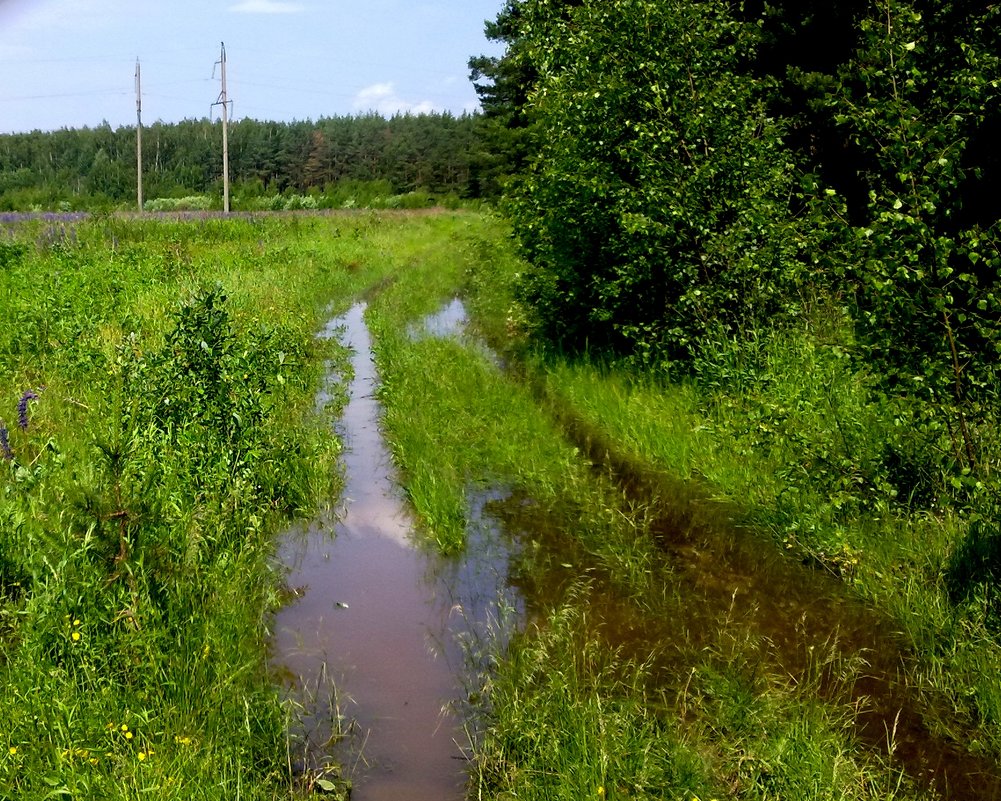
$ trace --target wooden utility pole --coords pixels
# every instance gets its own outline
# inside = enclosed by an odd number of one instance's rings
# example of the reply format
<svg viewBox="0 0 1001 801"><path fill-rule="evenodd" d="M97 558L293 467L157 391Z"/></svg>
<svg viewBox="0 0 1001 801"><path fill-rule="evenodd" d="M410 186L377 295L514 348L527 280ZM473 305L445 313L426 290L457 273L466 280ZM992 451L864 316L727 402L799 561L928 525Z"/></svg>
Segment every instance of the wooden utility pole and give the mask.
<svg viewBox="0 0 1001 801"><path fill-rule="evenodd" d="M219 62L221 75L221 92L217 101L213 105L222 105L223 166L224 208L224 213L229 213L230 209L229 186L228 141L228 102L226 76L226 58L225 45L221 42L221 57Z"/></svg>
<svg viewBox="0 0 1001 801"><path fill-rule="evenodd" d="M137 57L135 73L137 124L137 202L139 214L143 212L143 193L142 180L143 176L142 143L141 100L141 76L140 63Z"/></svg>

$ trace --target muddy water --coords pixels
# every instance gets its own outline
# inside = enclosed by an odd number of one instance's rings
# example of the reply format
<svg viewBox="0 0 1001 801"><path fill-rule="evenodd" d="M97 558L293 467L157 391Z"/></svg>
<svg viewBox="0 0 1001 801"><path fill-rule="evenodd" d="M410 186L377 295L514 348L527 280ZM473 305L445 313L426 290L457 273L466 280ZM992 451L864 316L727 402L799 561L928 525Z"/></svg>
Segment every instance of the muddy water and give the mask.
<svg viewBox="0 0 1001 801"><path fill-rule="evenodd" d="M463 653L458 642L476 637L505 595L505 572L509 555L488 526L475 526L476 512L489 497L480 495L473 506L472 545L463 559L446 560L421 551L413 537L413 523L393 482L390 458L379 429L379 406L373 394L377 379L361 303L325 328L326 337L343 330L343 341L353 350L353 378L340 429L346 445L344 502L339 514L288 535L279 552L296 599L276 616L272 663L288 677L291 693L302 707L299 754L292 754L308 771L339 760L353 781L355 801L407 798L411 801L446 801L463 798L465 768L461 722L451 709L461 694ZM517 608L516 597L503 602Z"/></svg>
<svg viewBox="0 0 1001 801"><path fill-rule="evenodd" d="M851 594L837 577L786 558L772 541L749 528L736 526L720 505L694 500L690 486L672 486L670 481L616 455L616 446L564 409L555 413L568 435L592 461L598 471L616 481L630 497L656 510L649 529L663 550L679 605L669 622L619 613L605 629L606 635L635 648L666 654L658 660L669 670L681 667L671 660L671 650L683 659L702 650L718 648L720 636L738 640L749 635L758 641L759 658L776 675L793 684L807 683L827 700L855 706L856 733L862 742L881 752L921 786L943 798L959 801L995 801L1001 798L1001 765L970 753L964 744L934 734L926 720L932 718L951 719L949 708L934 709L906 679L913 658L889 620ZM520 505L514 520L508 507L508 528L526 527L540 537L540 523ZM663 643L683 643L677 648L664 650Z"/></svg>

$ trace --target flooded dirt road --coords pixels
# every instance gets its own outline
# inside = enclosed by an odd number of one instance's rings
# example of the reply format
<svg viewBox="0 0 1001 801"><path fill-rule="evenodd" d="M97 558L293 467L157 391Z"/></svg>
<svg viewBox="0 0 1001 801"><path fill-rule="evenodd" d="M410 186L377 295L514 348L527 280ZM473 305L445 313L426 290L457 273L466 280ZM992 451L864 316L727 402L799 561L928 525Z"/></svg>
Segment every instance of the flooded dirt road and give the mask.
<svg viewBox="0 0 1001 801"><path fill-rule="evenodd" d="M661 546L669 592L679 600L673 613L651 617L623 598L573 542L572 524L517 493L470 491L469 545L460 559L444 559L418 548L379 427L380 408L373 394L377 378L361 304L327 326L324 336L340 336L353 351L353 379L340 429L346 443L344 503L339 514L289 534L280 550L296 598L277 616L273 663L284 671L302 708L300 760L308 771L333 760L345 765L359 800L457 801L464 796L466 738L454 705L461 697L470 654L459 643L511 630L495 627L483 634L499 607L515 611L515 620L541 616L562 602L565 590L586 573L591 586L588 616L596 634L643 662L656 655L658 681L669 688L689 677L696 655L717 647L720 636L758 641L761 662L779 683L811 682L825 699L855 708L857 737L940 798L992 801L1001 797L1001 772L996 764L969 753L961 744L937 736L928 726L919 693L907 683L908 652L888 621L854 597L840 581L785 557L772 543L718 515L700 513L689 488L668 488L662 477L646 475L615 456L615 446L567 414L555 413L567 436L604 476L619 484L627 495L660 510L651 520L650 534ZM409 333L412 337L454 335L467 323L463 306L455 300ZM553 552L547 561L558 569L525 571L514 557L518 541Z"/></svg>
<svg viewBox="0 0 1001 801"><path fill-rule="evenodd" d="M828 573L786 557L772 540L751 528L737 525L722 505L698 499L695 488L673 482L617 455L617 447L570 412L562 409L556 415L571 441L577 444L599 472L610 477L630 497L654 510L649 523L650 534L663 551L678 602L677 614L665 620L652 620L639 615L604 631L616 641L630 640L638 658L662 650L663 643L679 643L667 651L665 681L670 684L669 672L683 676L687 665L670 661L672 649L682 657L715 646L721 634L739 640L749 636L758 640L759 658L780 681L794 685L815 682L818 694L827 700L854 707L856 737L927 790L948 801L998 801L1001 797L1001 766L989 758L969 752L965 744L935 733L929 720L949 720L953 714L944 701L936 709L908 679L915 660L891 620L852 594L843 581ZM512 530L526 523L510 520L507 527ZM527 524L538 535L538 521Z"/></svg>
<svg viewBox="0 0 1001 801"><path fill-rule="evenodd" d="M280 559L289 570L288 583L297 597L276 616L272 663L285 674L303 708L301 761L310 770L329 760L342 762L354 784L353 800L407 799L411 801L447 801L464 797L464 732L451 706L460 698L463 654L457 640L487 621L504 590L507 554L502 545L481 541L460 559L445 559L419 549L412 535L413 523L392 476L391 460L379 429L379 405L373 394L377 378L361 303L326 328L327 337L343 330L342 340L352 351L353 378L340 428L346 444L344 506L334 519L316 521L303 530L289 533L280 550Z"/></svg>

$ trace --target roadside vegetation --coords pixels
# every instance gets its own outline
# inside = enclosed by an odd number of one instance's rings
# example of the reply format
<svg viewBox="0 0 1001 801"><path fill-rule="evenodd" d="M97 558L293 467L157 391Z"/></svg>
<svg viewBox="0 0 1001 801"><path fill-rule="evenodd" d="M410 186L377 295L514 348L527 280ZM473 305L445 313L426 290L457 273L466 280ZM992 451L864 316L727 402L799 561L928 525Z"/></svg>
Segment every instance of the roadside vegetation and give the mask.
<svg viewBox="0 0 1001 801"><path fill-rule="evenodd" d="M80 224L24 223L0 239L0 292L7 322L0 333L2 489L0 500L0 718L13 721L0 746L0 784L21 797L276 797L292 793L284 706L265 669L268 614L280 600L280 579L270 561L276 531L335 496L338 442L312 408L322 362L336 356L312 336L325 318L365 294L380 373L385 432L428 545L449 554L464 549L473 495L487 493L486 513L516 545L510 580L524 594L524 628L468 645L472 795L497 799L993 799L1001 795L1001 438L1001 241L999 237L1000 7L939 0L744 3L631 0L508 0L486 33L507 46L504 56L470 61L485 109L477 119L332 120L280 127L245 121L246 160L235 184L245 210L410 209L503 193L499 214L391 211L199 220L215 179L164 165L158 204L194 210L188 223L97 218ZM84 195L112 208L127 198L126 132L91 131L48 143L93 158ZM3 140L3 203L76 207L54 157L36 187L29 138ZM461 335L430 335L423 321L458 296L472 319ZM358 130L370 146L353 166L386 160L381 171L355 175L340 160ZM424 162L406 148L432 133L442 158ZM192 123L202 138L159 131L178 147L211 140L209 124ZM396 130L399 153L374 148Z"/></svg>
<svg viewBox="0 0 1001 801"><path fill-rule="evenodd" d="M19 223L0 239L0 291L7 319L0 335L0 367L5 377L0 404L0 717L0 788L10 798L275 798L297 793L291 770L286 707L265 662L271 613L282 600L282 575L274 561L276 535L295 518L337 499L339 446L328 414L316 416L313 403L325 360L338 360L337 345L313 335L363 287L379 282L416 241L445 239L454 220L359 214L326 218L167 222L107 218L75 224Z"/></svg>

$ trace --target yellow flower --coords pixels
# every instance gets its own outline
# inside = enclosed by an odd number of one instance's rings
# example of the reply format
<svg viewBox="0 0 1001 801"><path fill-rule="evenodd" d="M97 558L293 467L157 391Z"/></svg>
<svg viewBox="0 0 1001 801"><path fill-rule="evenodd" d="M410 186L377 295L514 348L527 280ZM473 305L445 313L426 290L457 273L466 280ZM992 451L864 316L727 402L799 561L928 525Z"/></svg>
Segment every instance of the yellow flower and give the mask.
<svg viewBox="0 0 1001 801"><path fill-rule="evenodd" d="M81 621L78 619L74 619L73 622L73 626L76 627L80 626L81 625Z"/></svg>
<svg viewBox="0 0 1001 801"><path fill-rule="evenodd" d="M148 755L144 752L140 751L139 753L138 751L137 757L139 761L144 761Z"/></svg>
<svg viewBox="0 0 1001 801"><path fill-rule="evenodd" d="M17 754L18 748L12 745L9 749L9 755L13 756Z"/></svg>
<svg viewBox="0 0 1001 801"><path fill-rule="evenodd" d="M126 724L122 723L120 728L122 732L126 732L130 729L129 728Z"/></svg>
<svg viewBox="0 0 1001 801"><path fill-rule="evenodd" d="M129 740L133 739L133 733L130 731L126 731L125 733L125 737L128 741Z"/></svg>
<svg viewBox="0 0 1001 801"><path fill-rule="evenodd" d="M73 631L71 637L74 642L78 642L81 638L81 633L77 631Z"/></svg>

